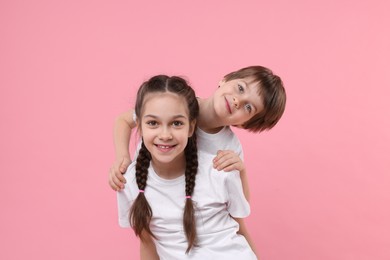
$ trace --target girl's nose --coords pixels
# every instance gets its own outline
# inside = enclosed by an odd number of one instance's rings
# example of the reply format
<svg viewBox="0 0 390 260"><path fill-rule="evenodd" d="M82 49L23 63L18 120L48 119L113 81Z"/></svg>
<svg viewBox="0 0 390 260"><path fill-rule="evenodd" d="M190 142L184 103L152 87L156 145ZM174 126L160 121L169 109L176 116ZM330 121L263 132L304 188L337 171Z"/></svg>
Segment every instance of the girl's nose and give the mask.
<svg viewBox="0 0 390 260"><path fill-rule="evenodd" d="M169 128L165 127L164 127L160 133L159 135L159 139L164 140L168 140L172 139L172 136L170 131Z"/></svg>

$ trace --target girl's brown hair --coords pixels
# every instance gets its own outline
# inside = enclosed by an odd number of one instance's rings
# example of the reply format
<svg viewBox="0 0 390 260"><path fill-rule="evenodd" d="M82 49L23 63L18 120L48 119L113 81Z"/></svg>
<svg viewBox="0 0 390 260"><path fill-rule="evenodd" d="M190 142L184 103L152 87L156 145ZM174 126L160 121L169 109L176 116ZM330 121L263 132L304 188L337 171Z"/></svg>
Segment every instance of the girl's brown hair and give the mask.
<svg viewBox="0 0 390 260"><path fill-rule="evenodd" d="M199 112L199 106L194 92L184 79L175 76L169 77L165 75L157 75L142 84L138 91L135 108L135 112L138 119L140 119L145 96L150 93L159 93L169 92L177 94L185 99L188 107L190 122L197 119ZM135 233L142 240L144 239L143 234L145 232L156 238L149 228L153 214L152 210L143 192L139 193L130 210L129 219ZM194 132L192 136L188 138L188 142L184 152L186 158L185 181L185 192L186 196L192 196L194 190L198 164L196 134ZM187 254L197 243L197 237L194 206L191 198L184 198L186 200L183 217L183 226L188 241ZM141 148L136 163L136 179L139 190L144 190L147 184L148 170L151 159L150 153L142 142Z"/></svg>

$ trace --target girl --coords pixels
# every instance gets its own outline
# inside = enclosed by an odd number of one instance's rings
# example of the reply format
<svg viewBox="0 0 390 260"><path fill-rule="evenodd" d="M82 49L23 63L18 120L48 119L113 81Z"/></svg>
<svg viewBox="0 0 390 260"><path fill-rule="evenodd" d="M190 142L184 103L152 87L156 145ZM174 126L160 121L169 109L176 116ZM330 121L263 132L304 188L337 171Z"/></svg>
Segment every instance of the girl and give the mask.
<svg viewBox="0 0 390 260"><path fill-rule="evenodd" d="M257 259L249 244L250 240L242 219L249 214L249 205L244 196L238 171L225 174L218 173L212 166L210 154L203 152L197 152L197 146L195 130L199 107L193 90L180 78L160 75L152 78L141 86L138 92L135 109L137 125L142 141L136 162L131 164L124 176L127 181L124 189L118 192L119 223L123 227L132 227L141 240L141 259Z"/></svg>

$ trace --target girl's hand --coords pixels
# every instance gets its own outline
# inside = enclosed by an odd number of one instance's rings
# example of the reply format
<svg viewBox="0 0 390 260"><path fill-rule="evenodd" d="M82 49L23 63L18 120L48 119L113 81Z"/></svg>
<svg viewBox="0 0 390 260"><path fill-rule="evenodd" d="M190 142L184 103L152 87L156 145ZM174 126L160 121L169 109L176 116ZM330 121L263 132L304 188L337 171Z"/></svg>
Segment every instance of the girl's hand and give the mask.
<svg viewBox="0 0 390 260"><path fill-rule="evenodd" d="M130 158L128 157L123 157L117 160L116 160L112 166L109 171L109 179L108 181L110 186L113 190L118 191L124 188L124 184L126 183L126 179L123 176L131 162Z"/></svg>
<svg viewBox="0 0 390 260"><path fill-rule="evenodd" d="M217 152L217 156L213 159L213 164L214 168L220 171L222 170L226 172L228 171L237 170L241 172L245 170L245 166L243 162L239 156L234 152L230 150L220 150Z"/></svg>

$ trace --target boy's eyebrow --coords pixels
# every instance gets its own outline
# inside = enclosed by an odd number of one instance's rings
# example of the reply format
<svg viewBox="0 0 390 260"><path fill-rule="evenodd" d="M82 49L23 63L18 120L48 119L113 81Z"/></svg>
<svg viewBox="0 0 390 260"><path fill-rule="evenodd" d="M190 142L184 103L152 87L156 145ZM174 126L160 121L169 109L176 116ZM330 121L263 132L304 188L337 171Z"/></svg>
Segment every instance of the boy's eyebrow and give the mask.
<svg viewBox="0 0 390 260"><path fill-rule="evenodd" d="M243 79L239 79L238 83L244 85L246 88L248 85L248 83Z"/></svg>

